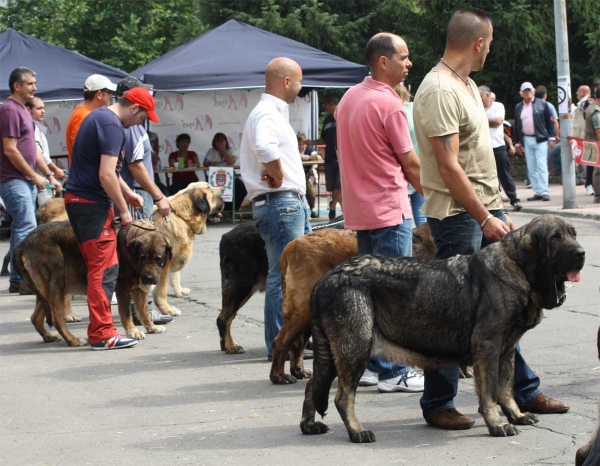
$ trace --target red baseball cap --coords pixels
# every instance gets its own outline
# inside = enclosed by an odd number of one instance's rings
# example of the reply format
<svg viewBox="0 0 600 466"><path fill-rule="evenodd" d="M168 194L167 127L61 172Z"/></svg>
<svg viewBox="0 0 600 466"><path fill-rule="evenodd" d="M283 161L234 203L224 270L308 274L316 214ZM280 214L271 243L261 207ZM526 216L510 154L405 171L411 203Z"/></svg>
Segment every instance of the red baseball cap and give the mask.
<svg viewBox="0 0 600 466"><path fill-rule="evenodd" d="M123 95L123 97L133 103L139 105L139 107L146 111L150 120L156 123L160 122L159 118L155 112L155 101L153 97L148 90L144 87L137 87L126 91Z"/></svg>

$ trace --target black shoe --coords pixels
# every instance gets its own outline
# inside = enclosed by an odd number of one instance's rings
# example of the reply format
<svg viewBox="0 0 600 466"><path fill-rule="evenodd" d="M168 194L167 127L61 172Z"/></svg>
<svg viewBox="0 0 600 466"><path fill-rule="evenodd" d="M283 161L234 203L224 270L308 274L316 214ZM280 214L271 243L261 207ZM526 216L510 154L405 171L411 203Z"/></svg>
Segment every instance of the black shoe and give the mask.
<svg viewBox="0 0 600 466"><path fill-rule="evenodd" d="M517 212L521 210L522 208L522 206L519 200L516 200L512 205L513 209Z"/></svg>
<svg viewBox="0 0 600 466"><path fill-rule="evenodd" d="M9 293L18 293L20 289L20 284L19 284L15 282L9 282Z"/></svg>
<svg viewBox="0 0 600 466"><path fill-rule="evenodd" d="M312 218L318 218L319 216L319 214L317 212L313 211L311 211L310 216Z"/></svg>
<svg viewBox="0 0 600 466"><path fill-rule="evenodd" d="M535 195L529 198L527 198L527 201L538 201L543 199L543 196L542 196L535 194ZM549 201L549 196L548 199Z"/></svg>
<svg viewBox="0 0 600 466"><path fill-rule="evenodd" d="M543 195L542 197L542 201L550 201L550 196L548 195Z"/></svg>
<svg viewBox="0 0 600 466"><path fill-rule="evenodd" d="M330 221L334 220L336 215L336 211L334 210L330 210L328 216Z"/></svg>

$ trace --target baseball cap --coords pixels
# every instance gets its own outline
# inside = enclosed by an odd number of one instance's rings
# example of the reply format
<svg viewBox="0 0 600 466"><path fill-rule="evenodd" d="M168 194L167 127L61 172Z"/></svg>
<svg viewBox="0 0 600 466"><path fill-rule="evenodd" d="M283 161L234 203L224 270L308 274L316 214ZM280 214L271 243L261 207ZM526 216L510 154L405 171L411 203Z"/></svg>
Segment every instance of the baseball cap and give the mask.
<svg viewBox="0 0 600 466"><path fill-rule="evenodd" d="M84 91L98 91L103 89L107 89L112 91L116 91L117 85L113 83L106 77L98 74L94 74L87 78L84 85Z"/></svg>
<svg viewBox="0 0 600 466"><path fill-rule="evenodd" d="M139 105L139 107L146 111L150 120L156 123L160 122L159 118L155 112L155 101L147 88L143 87L136 87L126 91L123 95L124 98L135 104Z"/></svg>
<svg viewBox="0 0 600 466"><path fill-rule="evenodd" d="M534 90L534 89L533 85L529 82L525 82L521 85L520 90L521 92L527 89Z"/></svg>
<svg viewBox="0 0 600 466"><path fill-rule="evenodd" d="M123 94L127 91L137 87L143 87L149 90L153 89L151 84L145 84L140 80L133 76L128 76L120 81L117 85L116 88L117 95L119 96Z"/></svg>

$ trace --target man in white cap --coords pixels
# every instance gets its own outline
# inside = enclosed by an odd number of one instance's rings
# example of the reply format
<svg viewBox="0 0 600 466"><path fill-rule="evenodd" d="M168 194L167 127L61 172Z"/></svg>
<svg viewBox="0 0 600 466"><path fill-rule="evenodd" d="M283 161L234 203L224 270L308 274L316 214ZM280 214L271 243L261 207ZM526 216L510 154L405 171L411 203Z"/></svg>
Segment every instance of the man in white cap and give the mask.
<svg viewBox="0 0 600 466"><path fill-rule="evenodd" d="M529 82L525 82L521 85L520 92L524 100L516 105L514 114L515 122L512 134L513 142L519 155L525 154L529 179L534 192L533 196L526 201L549 201L547 153L554 148L555 140L555 128L550 107L543 99L534 98L534 86Z"/></svg>
<svg viewBox="0 0 600 466"><path fill-rule="evenodd" d="M109 105L112 97L118 86L113 83L106 77L98 74L94 74L87 78L84 85L83 94L84 101L75 108L68 122L66 130L66 142L68 154L68 162L70 167L72 161L72 156L73 144L80 126L85 117L95 109Z"/></svg>

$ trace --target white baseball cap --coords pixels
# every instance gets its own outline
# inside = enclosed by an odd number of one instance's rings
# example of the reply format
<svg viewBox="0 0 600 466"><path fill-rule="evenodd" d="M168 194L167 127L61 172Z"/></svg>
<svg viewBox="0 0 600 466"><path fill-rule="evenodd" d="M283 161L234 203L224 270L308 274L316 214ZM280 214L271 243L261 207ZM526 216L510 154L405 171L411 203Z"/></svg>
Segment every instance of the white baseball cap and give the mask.
<svg viewBox="0 0 600 466"><path fill-rule="evenodd" d="M525 82L521 85L520 90L521 92L527 89L529 89L534 90L534 89L533 85L529 82Z"/></svg>
<svg viewBox="0 0 600 466"><path fill-rule="evenodd" d="M94 74L87 78L84 85L84 91L98 91L103 89L107 89L112 91L116 91L117 85L113 83L106 77L98 74Z"/></svg>

